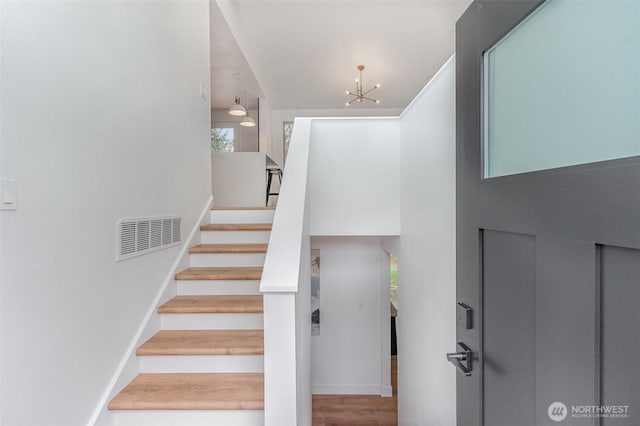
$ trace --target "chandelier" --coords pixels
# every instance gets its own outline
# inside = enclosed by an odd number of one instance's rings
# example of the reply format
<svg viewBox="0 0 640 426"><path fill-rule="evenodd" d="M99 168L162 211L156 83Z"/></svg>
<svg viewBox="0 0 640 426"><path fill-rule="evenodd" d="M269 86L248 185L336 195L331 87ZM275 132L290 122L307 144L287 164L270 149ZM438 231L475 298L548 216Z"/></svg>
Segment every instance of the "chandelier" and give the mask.
<svg viewBox="0 0 640 426"><path fill-rule="evenodd" d="M350 106L354 101L361 102L367 100L379 104L381 101L365 96L374 90L380 87L380 84L377 84L368 90L363 92L363 86L362 73L364 69L364 65L359 65L357 68L359 72L359 78L355 79L356 88L356 92L354 93L348 90L347 89L346 94L355 97L347 102L345 106Z"/></svg>

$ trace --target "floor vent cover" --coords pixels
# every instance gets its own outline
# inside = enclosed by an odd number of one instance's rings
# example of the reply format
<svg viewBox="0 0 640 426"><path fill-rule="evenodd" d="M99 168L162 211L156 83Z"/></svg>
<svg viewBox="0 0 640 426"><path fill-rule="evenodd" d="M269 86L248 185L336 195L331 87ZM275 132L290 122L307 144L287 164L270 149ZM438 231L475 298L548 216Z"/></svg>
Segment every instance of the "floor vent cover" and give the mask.
<svg viewBox="0 0 640 426"><path fill-rule="evenodd" d="M146 217L142 218L124 218L117 221L117 245L116 262L176 245L180 244L181 240L181 217Z"/></svg>

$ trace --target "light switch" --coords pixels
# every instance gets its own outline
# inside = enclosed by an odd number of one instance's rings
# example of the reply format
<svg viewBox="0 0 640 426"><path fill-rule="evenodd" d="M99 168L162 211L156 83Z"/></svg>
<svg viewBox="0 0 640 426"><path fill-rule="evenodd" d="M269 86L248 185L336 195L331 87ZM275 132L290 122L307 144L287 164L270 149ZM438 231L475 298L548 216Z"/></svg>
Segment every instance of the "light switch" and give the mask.
<svg viewBox="0 0 640 426"><path fill-rule="evenodd" d="M207 100L208 94L207 87L204 82L200 82L200 97L205 100Z"/></svg>
<svg viewBox="0 0 640 426"><path fill-rule="evenodd" d="M1 184L1 199L0 210L17 210L17 193L16 184L15 180L2 179Z"/></svg>

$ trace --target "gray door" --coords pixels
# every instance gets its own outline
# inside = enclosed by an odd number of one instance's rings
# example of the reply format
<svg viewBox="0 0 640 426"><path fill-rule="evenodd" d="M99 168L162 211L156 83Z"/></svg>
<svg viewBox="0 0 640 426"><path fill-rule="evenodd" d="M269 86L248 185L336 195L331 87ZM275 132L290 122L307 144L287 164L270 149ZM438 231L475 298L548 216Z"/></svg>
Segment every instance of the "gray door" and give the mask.
<svg viewBox="0 0 640 426"><path fill-rule="evenodd" d="M543 165L527 170L527 162L536 163L535 153L526 153L526 146L509 155L531 156L509 171L499 172L499 154L487 149L488 127L502 124L486 121L492 101L486 99L490 78L485 55L515 28L530 22L544 29L544 21L528 20L547 5L539 1L475 1L457 23L457 29L457 333L457 355L448 356L457 370L457 425L462 426L533 426L548 425L635 426L640 425L640 272L640 129L619 129L623 124L609 122L629 113L640 124L640 72L627 91L603 88L605 99L591 99L595 103L615 102L615 96L630 96L620 102L620 111L611 116L583 117L572 122L569 110L558 126L569 126L556 132L547 131L557 114L545 114L553 105L526 110L521 92L504 110L511 129L495 131L495 135L506 135L506 150L539 129L525 130L527 123L541 124L547 133L533 142L541 144L561 133L564 144L573 131L584 145L572 145L581 157L572 162L570 153L546 152L555 160L566 155L566 163ZM569 78L542 97L537 89L534 102L575 102L575 110L582 111L584 99L570 98L581 91L569 89L575 80ZM628 136L635 140L630 147L609 154L598 151L591 157L585 152L601 144L612 146ZM525 85L549 77L544 64L533 70L531 64ZM611 123L610 139L597 141L585 140ZM622 7L635 2L615 1L587 3ZM515 41L514 49L526 55L531 44ZM624 49L633 61L640 61L637 44L635 50ZM610 78L624 81L609 63ZM592 19L606 19L609 8ZM543 49L553 50L548 39L543 41ZM557 25L546 28L546 36L557 29ZM466 361L465 346L470 351L471 363ZM517 67L505 67L513 73L520 73ZM594 48L577 44L576 50ZM601 48L583 53L597 55ZM517 114L528 116L521 123ZM603 28L594 26L594 34Z"/></svg>

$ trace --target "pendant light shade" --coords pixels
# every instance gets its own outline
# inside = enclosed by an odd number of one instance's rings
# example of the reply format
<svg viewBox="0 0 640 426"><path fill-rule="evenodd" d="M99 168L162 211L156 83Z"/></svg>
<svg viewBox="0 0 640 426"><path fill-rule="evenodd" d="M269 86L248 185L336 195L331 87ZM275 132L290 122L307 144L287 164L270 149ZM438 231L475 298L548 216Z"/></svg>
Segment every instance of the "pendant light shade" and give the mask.
<svg viewBox="0 0 640 426"><path fill-rule="evenodd" d="M246 127L255 127L256 125L256 124L255 120L247 115L247 116L244 117L240 123L241 126Z"/></svg>
<svg viewBox="0 0 640 426"><path fill-rule="evenodd" d="M229 110L229 114L233 116L245 116L247 115L247 111L245 107L240 104L240 99L239 97L235 97L235 103Z"/></svg>

